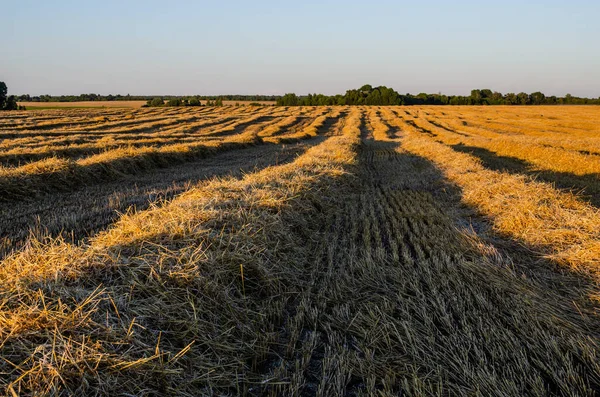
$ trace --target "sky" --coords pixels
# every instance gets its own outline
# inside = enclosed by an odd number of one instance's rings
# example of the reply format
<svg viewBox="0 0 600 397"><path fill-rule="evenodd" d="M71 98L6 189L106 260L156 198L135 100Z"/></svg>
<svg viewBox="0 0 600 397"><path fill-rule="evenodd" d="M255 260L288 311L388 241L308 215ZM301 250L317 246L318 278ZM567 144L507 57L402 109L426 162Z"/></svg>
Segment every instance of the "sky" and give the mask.
<svg viewBox="0 0 600 397"><path fill-rule="evenodd" d="M295 1L190 1L118 0L88 1L0 0L0 81L7 83L9 94L60 95L85 93L147 95L283 94L288 92L336 94L365 84L390 86L401 93L438 93L468 95L473 88L487 88L505 93L541 91L548 95L600 96L600 1L480 1L354 1L313 0Z"/></svg>

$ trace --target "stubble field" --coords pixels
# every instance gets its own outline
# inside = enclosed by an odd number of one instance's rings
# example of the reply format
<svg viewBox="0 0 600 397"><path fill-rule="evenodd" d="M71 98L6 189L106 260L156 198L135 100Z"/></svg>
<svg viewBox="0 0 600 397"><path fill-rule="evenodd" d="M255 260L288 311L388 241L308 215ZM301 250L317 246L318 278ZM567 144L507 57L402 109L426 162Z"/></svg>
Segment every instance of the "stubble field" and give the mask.
<svg viewBox="0 0 600 397"><path fill-rule="evenodd" d="M194 108L64 109L11 112L0 115L0 390L7 395L357 395L594 396L600 387L600 211L600 114L595 107L281 107L226 106Z"/></svg>

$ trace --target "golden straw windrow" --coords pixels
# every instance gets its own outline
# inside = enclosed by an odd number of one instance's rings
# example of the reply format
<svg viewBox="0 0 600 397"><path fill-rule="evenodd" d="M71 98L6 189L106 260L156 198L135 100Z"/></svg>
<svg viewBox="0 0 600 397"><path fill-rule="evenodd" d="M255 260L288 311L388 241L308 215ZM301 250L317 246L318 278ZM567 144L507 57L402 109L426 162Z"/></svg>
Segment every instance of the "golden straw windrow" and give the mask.
<svg viewBox="0 0 600 397"><path fill-rule="evenodd" d="M281 110L263 109L248 117L235 118L224 112L220 119L197 123L199 116L184 116L183 121L160 123L169 126L175 124L190 127L195 130L160 131L151 138L145 135L145 140L135 136L135 132L148 129L143 122L141 127L132 125L126 136L122 136L122 131L103 133L101 139L89 144L52 145L52 141L43 137L36 149L12 148L0 154L0 161L5 164L0 169L0 200L12 200L49 192L74 189L80 186L114 179L122 175L130 175L195 159L218 152L263 143L259 133L279 120ZM290 139L281 131L277 137L270 138L269 142L276 143L307 138L303 135ZM67 139L80 139L80 133L52 131L53 136L69 137ZM94 136L96 132L91 131L89 136ZM285 121L280 128L290 122ZM135 139L124 139L130 136ZM47 146L42 144L48 140ZM18 166L22 162L27 164Z"/></svg>

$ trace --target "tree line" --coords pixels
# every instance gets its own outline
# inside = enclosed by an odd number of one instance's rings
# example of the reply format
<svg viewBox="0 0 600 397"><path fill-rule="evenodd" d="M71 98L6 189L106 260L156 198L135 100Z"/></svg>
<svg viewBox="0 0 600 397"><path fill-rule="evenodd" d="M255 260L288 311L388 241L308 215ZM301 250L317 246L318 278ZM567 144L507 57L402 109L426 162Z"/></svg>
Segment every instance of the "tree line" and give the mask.
<svg viewBox="0 0 600 397"><path fill-rule="evenodd" d="M340 94L331 96L320 94L311 94L303 96L299 96L293 93L289 93L277 99L277 106L320 106L343 105L473 105L600 105L600 98L586 98L576 97L568 94L563 97L547 96L541 92L536 92L529 94L522 92L517 94L513 93L504 94L488 89L474 89L469 96L434 94L421 93L416 96L408 93L403 95L390 88L384 86L374 87L370 85L365 85L360 88L346 91L345 95Z"/></svg>
<svg viewBox="0 0 600 397"><path fill-rule="evenodd" d="M197 96L195 97L171 97L170 99L161 97L156 97L149 100L141 107L171 107L204 106L224 106L223 97L214 97L217 99L208 99L204 105L201 103L202 97ZM268 106L258 102L251 102L247 105L252 106ZM237 101L234 105L238 106L241 104Z"/></svg>
<svg viewBox="0 0 600 397"><path fill-rule="evenodd" d="M259 101L275 101L278 106L320 106L343 105L495 105L600 105L600 98L586 98L578 97L567 94L563 97L547 96L541 92L525 93L502 93L488 89L474 89L469 96L420 93L416 95L410 94L400 94L393 89L383 86L374 87L367 84L358 89L347 90L344 95L339 94L330 96L321 94L311 94L300 96L293 93L289 93L282 96L268 95L175 96L160 96L110 95L89 94L53 96L49 95L31 96L27 94L7 96L7 88L5 83L0 82L0 110L19 109L17 102L69 102L92 101L121 101L146 100L149 107L162 106L201 106L201 101L207 101L208 106L222 106L224 100L229 101L252 101L251 105L259 105Z"/></svg>
<svg viewBox="0 0 600 397"><path fill-rule="evenodd" d="M210 101L222 100L229 101L242 101L246 102L251 101L259 102L266 101L276 101L280 96L268 95L229 95L209 96L203 95L183 96L165 95L161 96L155 95L111 95L102 95L91 93L90 94L70 95L66 95L56 96L48 95L32 96L28 94L15 96L18 102L71 102L94 101L150 101L157 97L160 97L167 101L174 99L195 98L199 100Z"/></svg>
<svg viewBox="0 0 600 397"><path fill-rule="evenodd" d="M143 107L161 107L166 106L170 107L195 106L203 106L201 102L201 98L197 96L195 97L172 97L166 100L162 97L156 97L149 100L147 102ZM223 106L223 99L220 97L214 100L207 100L205 106Z"/></svg>

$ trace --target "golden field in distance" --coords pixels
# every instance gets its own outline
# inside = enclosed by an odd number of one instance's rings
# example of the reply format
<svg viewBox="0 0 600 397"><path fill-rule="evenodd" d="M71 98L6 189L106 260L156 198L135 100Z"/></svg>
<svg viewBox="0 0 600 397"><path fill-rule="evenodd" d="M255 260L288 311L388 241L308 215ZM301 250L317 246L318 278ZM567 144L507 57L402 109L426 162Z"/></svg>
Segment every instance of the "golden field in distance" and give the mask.
<svg viewBox="0 0 600 397"><path fill-rule="evenodd" d="M379 396L536 395L593 396L600 387L600 183L600 113L596 107L452 107L274 107L227 106L221 107L60 109L6 112L0 116L0 388L7 395L375 395Z"/></svg>

